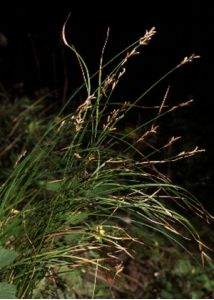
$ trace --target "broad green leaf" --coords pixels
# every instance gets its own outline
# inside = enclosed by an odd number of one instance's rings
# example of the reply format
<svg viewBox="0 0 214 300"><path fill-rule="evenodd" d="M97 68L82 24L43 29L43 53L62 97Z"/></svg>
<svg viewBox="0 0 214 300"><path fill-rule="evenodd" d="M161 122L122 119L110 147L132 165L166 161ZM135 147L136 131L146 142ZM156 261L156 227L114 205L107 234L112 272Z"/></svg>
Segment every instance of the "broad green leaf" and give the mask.
<svg viewBox="0 0 214 300"><path fill-rule="evenodd" d="M9 237L14 236L19 236L20 232L23 230L21 222L21 220L20 216L16 216L16 217L11 219L11 221L6 224L4 228L4 234L1 238L1 244L2 244L6 243L9 238ZM1 247L0 245L0 249L1 251Z"/></svg>
<svg viewBox="0 0 214 300"><path fill-rule="evenodd" d="M46 190L51 191L56 191L60 190L61 186L62 186L63 180L59 180L61 181L54 181L50 182L40 181L38 182L39 186L45 187Z"/></svg>
<svg viewBox="0 0 214 300"><path fill-rule="evenodd" d="M8 284L8 283L3 282L1 283L0 284L0 299L16 299L16 286L12 284Z"/></svg>
<svg viewBox="0 0 214 300"><path fill-rule="evenodd" d="M202 287L208 291L212 292L213 290L214 292L214 282L213 280L209 278L207 274L204 274L200 276L201 282L203 282Z"/></svg>
<svg viewBox="0 0 214 300"><path fill-rule="evenodd" d="M15 259L18 255L19 254L15 251L7 249L1 248L0 249L0 269L11 264Z"/></svg>
<svg viewBox="0 0 214 300"><path fill-rule="evenodd" d="M78 212L74 214L68 216L67 219L67 223L74 225L78 224L78 223L82 222L86 219L87 219L90 214L89 212L85 211L81 212Z"/></svg>
<svg viewBox="0 0 214 300"><path fill-rule="evenodd" d="M182 259L179 259L178 262L172 271L172 273L178 276L183 276L189 274L191 274L192 267L188 259L186 258Z"/></svg>
<svg viewBox="0 0 214 300"><path fill-rule="evenodd" d="M110 183L106 183L108 184L103 184L95 186L95 187L88 191L87 190L87 195L91 197L100 196L105 196L110 194L114 192L118 189L118 185Z"/></svg>
<svg viewBox="0 0 214 300"><path fill-rule="evenodd" d="M191 298L194 299L202 299L204 295L205 294L201 291L191 291Z"/></svg>

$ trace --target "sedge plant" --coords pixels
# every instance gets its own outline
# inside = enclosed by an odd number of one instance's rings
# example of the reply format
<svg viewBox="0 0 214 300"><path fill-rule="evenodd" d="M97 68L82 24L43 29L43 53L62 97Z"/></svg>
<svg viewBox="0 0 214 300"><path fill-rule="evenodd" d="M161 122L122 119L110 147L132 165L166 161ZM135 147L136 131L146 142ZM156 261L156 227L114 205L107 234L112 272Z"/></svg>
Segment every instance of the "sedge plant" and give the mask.
<svg viewBox="0 0 214 300"><path fill-rule="evenodd" d="M208 222L213 218L193 195L183 188L173 184L168 176L164 174L162 166L198 154L204 150L197 148L179 152L166 157L167 150L179 141L180 137L170 137L165 144L158 143L149 147L140 147L139 145L148 145L148 136L156 136L158 140L159 127L158 123L160 119L174 111L190 104L192 100L171 106L167 103L169 90L168 88L159 106L153 108L156 112L145 122L133 128L123 131L120 126L128 113L135 108L143 108L142 99L161 82L174 71L198 58L195 54L185 58L132 102L114 103L112 99L115 89L126 72L127 63L132 56L138 55L149 42L156 32L155 28L146 31L145 35L117 55L105 64L104 57L109 31L101 55L99 68L96 74L91 75L84 60L75 47L67 42L65 31L66 22L61 33L64 43L76 55L83 77L83 84L68 100L59 113L50 117L48 121L41 120L42 128L38 139L33 145L26 142L17 158L12 171L0 188L0 248L16 252L16 259L0 270L0 280L17 287L16 296L22 298L45 296L45 285L52 284L54 290L59 290L59 275L90 268L93 272L93 287L88 297L96 297L99 269L111 273L111 289L114 285L114 280L123 271L123 260L118 258L124 253L133 259L132 245L140 242L143 248L152 243L154 233L163 235L188 251L188 244L195 242L199 249L203 263L209 257L206 253L206 246L202 241L197 231L191 223L186 213L194 214ZM74 111L70 111L72 103L80 93L85 95L85 99ZM105 74L107 67L112 70ZM43 292L39 289L43 285ZM97 82L95 89L92 87Z"/></svg>

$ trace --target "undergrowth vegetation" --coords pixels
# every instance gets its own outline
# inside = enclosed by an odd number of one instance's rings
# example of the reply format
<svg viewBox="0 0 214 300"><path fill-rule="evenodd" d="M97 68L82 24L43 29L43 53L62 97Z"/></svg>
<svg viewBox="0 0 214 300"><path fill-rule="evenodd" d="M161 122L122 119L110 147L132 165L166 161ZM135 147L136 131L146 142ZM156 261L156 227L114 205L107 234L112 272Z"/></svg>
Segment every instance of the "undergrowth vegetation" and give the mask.
<svg viewBox="0 0 214 300"><path fill-rule="evenodd" d="M171 241L174 247L179 246L186 250L189 254L193 253L193 242L198 247L203 265L208 258L208 248L201 239L197 230L190 221L190 214L209 222L213 218L197 200L187 190L172 183L168 172L173 162L204 152L197 147L176 152L176 143L180 143L181 137L173 136L160 138L159 121L167 115L190 104L192 100L172 105L168 104L169 86L158 106L154 106L150 118L141 124L135 124L122 130L126 118L132 109L145 110L145 96L174 71L198 58L195 53L185 58L133 102L112 101L114 92L121 79L126 73L127 63L131 57L138 55L149 42L155 33L155 28L147 31L144 36L104 64L104 60L109 31L102 51L97 74L91 75L84 60L73 45L68 44L65 33L65 23L62 33L63 41L77 57L83 77L84 83L68 100L58 112L48 109L46 97L42 96L34 101L24 98L9 105L11 101L5 92L1 96L6 113L2 111L1 127L0 218L0 252L9 257L6 264L0 263L0 278L6 294L10 286L14 295L20 298L71 297L102 297L106 295L112 296L119 287L116 283L119 279L124 280L123 273L127 260L141 257L141 251L147 251L153 247L158 235L162 235ZM73 106L78 95L85 98L73 111ZM85 294L78 293L84 284ZM106 75L106 69L111 69Z"/></svg>

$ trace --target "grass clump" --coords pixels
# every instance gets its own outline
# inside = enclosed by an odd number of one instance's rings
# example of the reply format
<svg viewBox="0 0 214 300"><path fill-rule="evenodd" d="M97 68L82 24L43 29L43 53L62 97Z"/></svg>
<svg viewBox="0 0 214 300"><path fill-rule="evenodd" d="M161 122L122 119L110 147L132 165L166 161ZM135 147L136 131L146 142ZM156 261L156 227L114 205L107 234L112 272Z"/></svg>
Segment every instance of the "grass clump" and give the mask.
<svg viewBox="0 0 214 300"><path fill-rule="evenodd" d="M212 217L194 197L184 189L173 184L165 172L168 165L175 161L189 157L203 151L197 148L178 152L169 151L170 155L166 157L167 149L171 149L181 137L171 137L162 144L158 139L159 129L157 121L176 109L189 105L190 101L171 106L167 104L169 87L159 106L154 106L154 112L147 121L133 128L121 130L125 118L131 110L143 108L141 101L154 87L174 71L198 57L194 54L185 58L133 102L117 103L111 100L118 83L125 73L127 63L131 57L139 54L142 48L148 44L155 33L155 28L147 31L143 37L128 47L107 63L103 64L105 48L107 43L109 31L103 48L97 73L91 76L85 62L74 46L67 43L64 24L62 33L63 41L76 55L82 72L84 83L68 100L60 112L46 118L41 113L41 120L27 121L28 129L26 137L20 147L20 154L13 160L13 169L2 183L0 190L0 238L1 246L16 250L19 255L14 263L1 271L1 278L16 286L18 291L17 296L21 298L28 297L64 297L65 281L63 274L76 278L76 284L81 286L79 277L86 272L93 284L87 290L85 295L89 297L101 296L96 289L99 278L99 270L103 270L106 274L106 282L110 292L114 287L114 281L124 269L123 254L134 259L133 245L140 242L144 248L152 245L154 237L153 232L159 233L188 250L188 244L194 241L199 247L203 263L208 256L205 251L206 246L202 242L197 231L185 215L187 211L195 214L208 222ZM71 107L78 94L85 95L85 100L71 113ZM105 76L105 69L113 68ZM29 129L34 137L29 140ZM51 289L45 289L51 282ZM154 137L154 141L150 142L150 137ZM28 109L26 115L32 110ZM96 88L92 87L95 82Z"/></svg>

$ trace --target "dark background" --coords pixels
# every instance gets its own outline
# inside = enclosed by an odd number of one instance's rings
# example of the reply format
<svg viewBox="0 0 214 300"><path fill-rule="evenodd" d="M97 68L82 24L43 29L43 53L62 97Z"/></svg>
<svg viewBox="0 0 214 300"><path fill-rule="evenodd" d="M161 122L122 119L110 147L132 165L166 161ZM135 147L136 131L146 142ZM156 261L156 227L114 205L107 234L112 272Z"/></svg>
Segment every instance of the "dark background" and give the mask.
<svg viewBox="0 0 214 300"><path fill-rule="evenodd" d="M107 27L110 26L110 36L106 52L106 58L110 58L119 51L137 39L153 26L157 27L157 34L151 43L144 51L142 56L133 59L129 66L129 76L122 81L121 95L127 100L138 95L162 75L181 61L184 57L194 53L201 55L201 59L183 68L169 78L157 88L157 95L164 93L166 87L170 84L176 99L170 101L186 100L194 97L195 103L184 113L183 128L187 137L198 145L208 150L196 160L193 171L183 169L184 174L190 176L190 182L198 182L193 189L205 204L212 208L213 170L213 148L212 144L213 132L213 74L214 60L213 56L214 34L214 14L209 1L195 1L139 1L123 2L117 1L111 3L107 2L79 1L78 3L70 1L68 5L52 4L49 8L22 5L11 8L1 7L0 16L0 31L8 38L8 45L0 48L0 81L6 89L20 90L21 89L30 94L39 89L47 87L51 90L63 90L65 78L68 79L68 92L80 84L81 76L75 58L63 45L60 37L62 26L69 12L71 12L71 17L68 24L68 38L77 48L85 59L92 73L97 69L101 50L105 39Z"/></svg>

